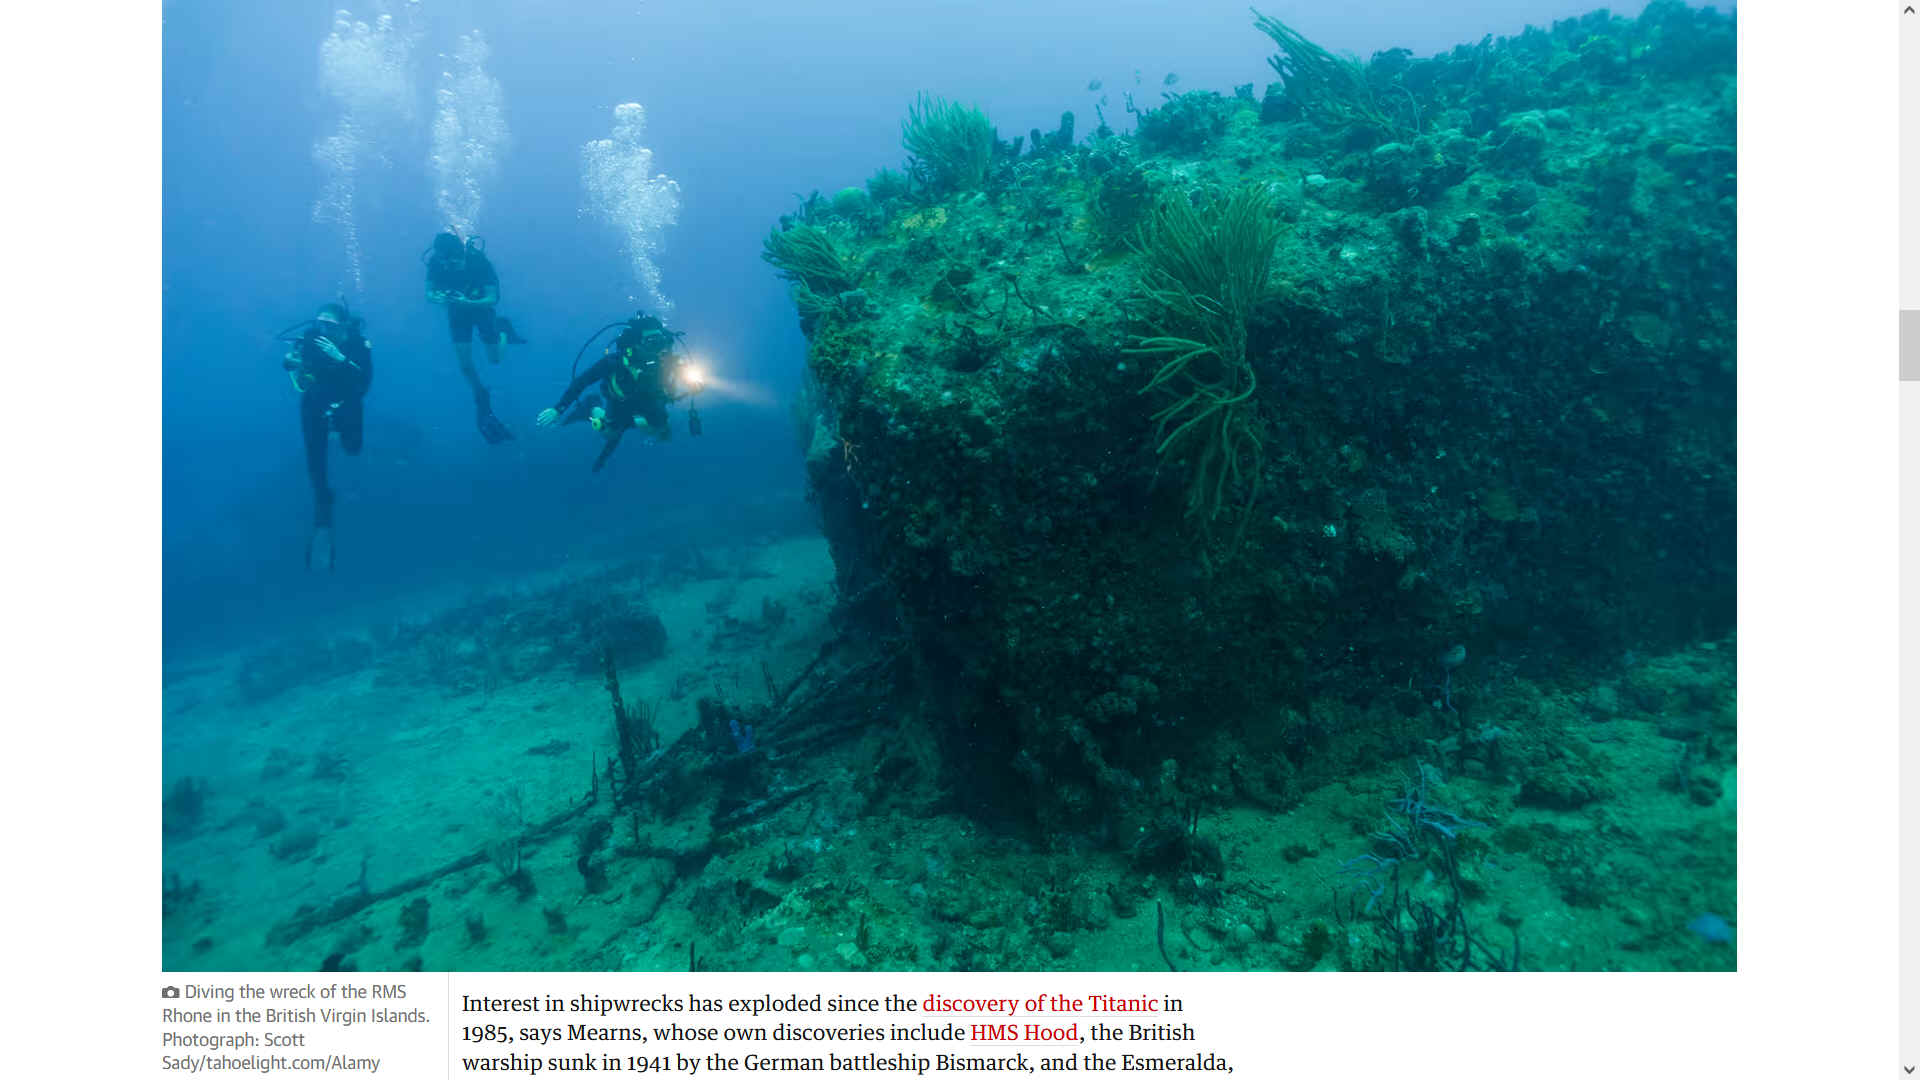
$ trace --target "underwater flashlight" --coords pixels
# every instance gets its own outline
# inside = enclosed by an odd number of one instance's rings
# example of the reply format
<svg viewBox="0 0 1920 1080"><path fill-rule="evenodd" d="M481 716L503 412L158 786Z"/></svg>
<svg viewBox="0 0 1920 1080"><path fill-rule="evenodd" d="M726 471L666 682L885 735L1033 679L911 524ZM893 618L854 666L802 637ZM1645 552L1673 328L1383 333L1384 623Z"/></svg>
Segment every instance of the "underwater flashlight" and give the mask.
<svg viewBox="0 0 1920 1080"><path fill-rule="evenodd" d="M680 381L690 390L697 391L703 387L706 380L706 375L704 369L696 364L690 362L681 366L679 373Z"/></svg>

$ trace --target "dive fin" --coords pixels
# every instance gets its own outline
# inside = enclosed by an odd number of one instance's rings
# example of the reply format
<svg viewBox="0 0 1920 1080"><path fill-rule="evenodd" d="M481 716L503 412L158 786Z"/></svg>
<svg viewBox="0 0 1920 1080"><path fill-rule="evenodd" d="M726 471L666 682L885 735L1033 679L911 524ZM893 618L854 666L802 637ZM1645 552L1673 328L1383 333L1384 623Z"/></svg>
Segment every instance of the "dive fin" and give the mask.
<svg viewBox="0 0 1920 1080"><path fill-rule="evenodd" d="M490 406L490 393L483 391L475 397L477 414L476 419L479 432L487 443L496 444L513 439L513 434L494 414Z"/></svg>
<svg viewBox="0 0 1920 1080"><path fill-rule="evenodd" d="M496 325L499 335L500 343L508 345L521 345L529 343L514 328L510 320L504 318L496 319Z"/></svg>

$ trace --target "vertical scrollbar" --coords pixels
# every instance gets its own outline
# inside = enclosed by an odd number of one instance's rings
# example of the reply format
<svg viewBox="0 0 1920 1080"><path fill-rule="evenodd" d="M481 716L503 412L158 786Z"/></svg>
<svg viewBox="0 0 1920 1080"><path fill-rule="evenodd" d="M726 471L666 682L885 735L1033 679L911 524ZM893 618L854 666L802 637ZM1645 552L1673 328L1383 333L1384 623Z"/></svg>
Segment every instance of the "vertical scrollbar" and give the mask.
<svg viewBox="0 0 1920 1080"><path fill-rule="evenodd" d="M1915 4L1903 4L1899 17L1900 239L1899 405L1900 441L1900 605L1901 609L1898 749L1901 771L1899 818L1900 871L1899 986L1900 1063L1905 1075L1919 1075L1920 1058L1920 926L1920 781L1920 739L1911 735L1912 720L1920 710L1920 560L1913 554L1920 549L1920 434L1920 371L1920 17Z"/></svg>

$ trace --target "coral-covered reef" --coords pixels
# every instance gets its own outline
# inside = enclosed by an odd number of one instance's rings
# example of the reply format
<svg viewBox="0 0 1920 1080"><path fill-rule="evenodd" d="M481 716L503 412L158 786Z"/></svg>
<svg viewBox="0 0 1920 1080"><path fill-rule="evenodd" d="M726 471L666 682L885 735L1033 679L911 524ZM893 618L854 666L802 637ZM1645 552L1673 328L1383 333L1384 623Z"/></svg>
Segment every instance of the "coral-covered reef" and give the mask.
<svg viewBox="0 0 1920 1080"><path fill-rule="evenodd" d="M1108 128L1001 141L977 171L979 112L923 101L906 122L910 169L879 174L865 195L811 200L769 237L766 257L792 281L812 378L809 473L850 604L905 631L948 781L982 812L999 807L1054 838L1131 837L1168 802L1198 797L1281 803L1362 763L1393 760L1487 724L1525 725L1494 710L1503 679L1580 680L1583 668L1729 631L1734 597L1734 38L1729 17L1657 2L1635 21L1597 14L1419 60L1401 49L1343 61L1263 16L1279 79L1263 94L1169 93L1124 136Z"/></svg>

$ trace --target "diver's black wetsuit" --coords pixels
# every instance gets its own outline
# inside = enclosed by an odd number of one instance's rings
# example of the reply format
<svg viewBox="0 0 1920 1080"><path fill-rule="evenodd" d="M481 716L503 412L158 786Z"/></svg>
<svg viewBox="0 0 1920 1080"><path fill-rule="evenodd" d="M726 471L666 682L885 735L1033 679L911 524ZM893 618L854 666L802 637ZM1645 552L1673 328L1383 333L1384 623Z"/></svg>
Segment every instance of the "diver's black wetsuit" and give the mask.
<svg viewBox="0 0 1920 1080"><path fill-rule="evenodd" d="M669 431L666 405L672 398L669 386L669 361L666 354L629 366L623 351L628 348L623 334L593 366L573 379L555 407L563 416L590 386L600 382L606 412L602 429L607 441L591 468L595 473L602 469L637 416L645 419L656 436L664 439Z"/></svg>
<svg viewBox="0 0 1920 1080"><path fill-rule="evenodd" d="M370 385L373 373L371 347L354 325L315 323L294 346L300 365L294 375L296 384L301 387L300 417L308 471L315 498L315 528L331 528L333 495L327 483L326 439L330 428L340 433L343 452L357 456L363 443L363 398ZM322 336L332 341L344 356L344 362L331 359L316 343Z"/></svg>
<svg viewBox="0 0 1920 1080"><path fill-rule="evenodd" d="M427 271L428 289L452 293L461 297L474 297L489 287L498 289L499 279L497 273L485 255L476 249L469 248L464 251L463 262L456 264L436 257L429 262ZM452 340L457 343L468 343L477 329L483 341L500 343L502 331L496 318L496 306L492 304L470 304L449 301L446 305Z"/></svg>

